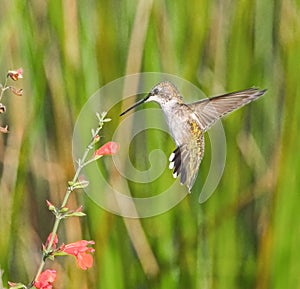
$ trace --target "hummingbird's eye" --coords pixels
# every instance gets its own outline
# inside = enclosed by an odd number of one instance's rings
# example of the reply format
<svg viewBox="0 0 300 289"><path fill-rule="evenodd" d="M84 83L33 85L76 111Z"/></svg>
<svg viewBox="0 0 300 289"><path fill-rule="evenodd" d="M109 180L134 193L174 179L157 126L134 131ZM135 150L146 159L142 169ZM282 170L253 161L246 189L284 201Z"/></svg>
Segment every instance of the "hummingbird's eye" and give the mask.
<svg viewBox="0 0 300 289"><path fill-rule="evenodd" d="M153 95L158 95L159 93L159 89L157 88L156 87L153 91Z"/></svg>

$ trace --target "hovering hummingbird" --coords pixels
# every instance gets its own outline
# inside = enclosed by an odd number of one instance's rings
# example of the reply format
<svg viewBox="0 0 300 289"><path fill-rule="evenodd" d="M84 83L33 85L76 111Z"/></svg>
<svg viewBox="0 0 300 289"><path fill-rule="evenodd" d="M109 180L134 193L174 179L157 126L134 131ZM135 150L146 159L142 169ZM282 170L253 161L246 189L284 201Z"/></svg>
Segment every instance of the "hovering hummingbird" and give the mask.
<svg viewBox="0 0 300 289"><path fill-rule="evenodd" d="M171 155L169 159L170 163L169 168L173 170L173 175L176 179L180 174L180 180L181 184L185 184L190 192L193 186L198 173L200 163L204 154L204 133L219 119L231 112L257 99L265 93L267 89L261 90L252 88L200 100L189 104L184 104L182 96L174 84L168 81L163 81L155 86L145 98L139 101L119 115L122 116L137 106L143 103L153 101L157 102L161 107L164 113L167 123L177 147Z"/></svg>

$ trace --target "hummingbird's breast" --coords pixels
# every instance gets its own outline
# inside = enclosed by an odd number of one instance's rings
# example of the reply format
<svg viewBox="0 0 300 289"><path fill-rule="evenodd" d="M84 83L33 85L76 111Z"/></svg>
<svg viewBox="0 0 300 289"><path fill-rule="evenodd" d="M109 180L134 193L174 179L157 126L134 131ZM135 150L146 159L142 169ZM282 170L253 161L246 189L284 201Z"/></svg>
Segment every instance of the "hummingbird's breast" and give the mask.
<svg viewBox="0 0 300 289"><path fill-rule="evenodd" d="M163 109L170 131L178 147L183 144L190 142L191 139L200 139L202 134L199 123L197 117L191 109L187 105L183 104L177 104L170 108L165 110L163 107Z"/></svg>

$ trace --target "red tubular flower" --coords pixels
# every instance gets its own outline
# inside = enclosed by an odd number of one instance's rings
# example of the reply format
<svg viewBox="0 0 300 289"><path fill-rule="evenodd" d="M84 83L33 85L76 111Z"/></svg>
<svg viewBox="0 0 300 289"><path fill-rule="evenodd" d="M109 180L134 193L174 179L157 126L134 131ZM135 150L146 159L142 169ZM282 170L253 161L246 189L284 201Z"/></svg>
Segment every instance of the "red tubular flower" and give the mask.
<svg viewBox="0 0 300 289"><path fill-rule="evenodd" d="M65 253L71 255L75 256L78 265L81 269L85 270L93 266L93 258L91 254L89 253L93 253L95 250L92 248L87 245L92 245L96 242L92 241L81 240L74 243L72 243L62 246L61 250Z"/></svg>
<svg viewBox="0 0 300 289"><path fill-rule="evenodd" d="M56 271L54 270L48 270L50 269L46 270L40 274L36 281L34 281L34 286L38 289L52 289L52 283L55 281L56 277Z"/></svg>
<svg viewBox="0 0 300 289"><path fill-rule="evenodd" d="M112 155L117 153L119 149L119 144L115 142L109 142L105 144L104 145L94 152L94 157L99 157L105 155Z"/></svg>
<svg viewBox="0 0 300 289"><path fill-rule="evenodd" d="M7 77L9 77L13 80L16 81L20 78L23 78L23 70L24 69L20 68L16 70L12 70L8 71Z"/></svg>

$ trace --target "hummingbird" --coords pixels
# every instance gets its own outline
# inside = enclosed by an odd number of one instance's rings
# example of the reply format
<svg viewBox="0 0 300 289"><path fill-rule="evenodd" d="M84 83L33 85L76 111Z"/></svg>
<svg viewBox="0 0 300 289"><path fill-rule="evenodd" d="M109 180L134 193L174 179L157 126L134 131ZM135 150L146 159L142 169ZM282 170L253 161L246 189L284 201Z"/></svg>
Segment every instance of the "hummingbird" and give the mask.
<svg viewBox="0 0 300 289"><path fill-rule="evenodd" d="M130 107L120 114L121 116L143 103L153 101L159 104L163 112L171 134L176 144L176 148L170 156L169 161L170 161L169 168L173 170L173 177L176 178L180 175L180 183L187 186L189 193L195 182L201 161L204 155L204 134L215 122L229 113L257 99L265 93L266 89L260 90L256 88L250 88L213 97L204 99L188 104L184 103L183 97L175 85L169 81L163 81L154 86L147 96Z"/></svg>

